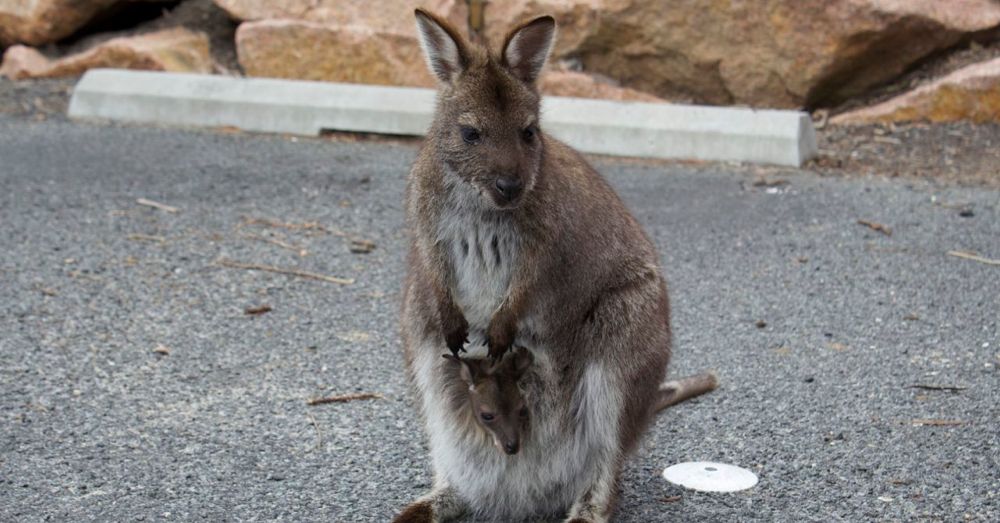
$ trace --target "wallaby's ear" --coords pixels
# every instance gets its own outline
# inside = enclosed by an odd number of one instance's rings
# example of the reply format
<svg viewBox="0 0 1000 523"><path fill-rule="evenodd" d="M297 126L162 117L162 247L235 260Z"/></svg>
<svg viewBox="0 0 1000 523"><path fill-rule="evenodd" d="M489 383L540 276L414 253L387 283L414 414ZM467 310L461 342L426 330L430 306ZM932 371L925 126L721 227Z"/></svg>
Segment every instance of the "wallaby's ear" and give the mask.
<svg viewBox="0 0 1000 523"><path fill-rule="evenodd" d="M502 54L505 65L521 80L530 84L535 82L541 72L550 51L555 35L555 20L550 16L541 16L511 31L505 39Z"/></svg>
<svg viewBox="0 0 1000 523"><path fill-rule="evenodd" d="M518 347L515 352L512 359L513 360L512 365L514 375L516 378L520 378L533 362L534 358L532 353L526 347Z"/></svg>
<svg viewBox="0 0 1000 523"><path fill-rule="evenodd" d="M450 83L468 64L468 54L464 41L454 28L442 19L423 9L417 8L415 12L416 23L420 43L426 60L430 69L441 82Z"/></svg>

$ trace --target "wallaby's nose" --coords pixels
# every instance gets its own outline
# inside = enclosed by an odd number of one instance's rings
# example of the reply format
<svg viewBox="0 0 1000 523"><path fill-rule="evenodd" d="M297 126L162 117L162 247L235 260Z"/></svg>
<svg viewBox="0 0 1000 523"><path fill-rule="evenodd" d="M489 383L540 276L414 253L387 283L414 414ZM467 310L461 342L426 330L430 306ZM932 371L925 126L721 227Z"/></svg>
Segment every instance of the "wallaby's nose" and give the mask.
<svg viewBox="0 0 1000 523"><path fill-rule="evenodd" d="M495 186L502 197L508 201L514 200L520 193L523 187L521 180L519 178L502 176L497 178Z"/></svg>
<svg viewBox="0 0 1000 523"><path fill-rule="evenodd" d="M507 454L512 455L517 453L519 449L518 443L514 442L509 442L504 444L504 450Z"/></svg>

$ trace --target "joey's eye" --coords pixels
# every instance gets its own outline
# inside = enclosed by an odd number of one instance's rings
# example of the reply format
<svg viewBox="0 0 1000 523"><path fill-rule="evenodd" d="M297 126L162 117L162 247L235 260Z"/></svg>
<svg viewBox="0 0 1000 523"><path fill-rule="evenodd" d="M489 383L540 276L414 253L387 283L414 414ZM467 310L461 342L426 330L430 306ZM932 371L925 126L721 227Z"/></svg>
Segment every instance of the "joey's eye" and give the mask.
<svg viewBox="0 0 1000 523"><path fill-rule="evenodd" d="M465 126L460 127L460 131L462 138L465 142L470 144L474 144L479 142L481 138L480 132L476 129L471 127Z"/></svg>
<svg viewBox="0 0 1000 523"><path fill-rule="evenodd" d="M527 418L529 414L527 407L522 407L519 411L519 416L522 418Z"/></svg>
<svg viewBox="0 0 1000 523"><path fill-rule="evenodd" d="M521 131L522 139L526 142L530 142L535 138L536 132L533 126L529 126Z"/></svg>
<svg viewBox="0 0 1000 523"><path fill-rule="evenodd" d="M481 413L480 415L481 419L485 422L489 422L494 420L494 415L490 413Z"/></svg>

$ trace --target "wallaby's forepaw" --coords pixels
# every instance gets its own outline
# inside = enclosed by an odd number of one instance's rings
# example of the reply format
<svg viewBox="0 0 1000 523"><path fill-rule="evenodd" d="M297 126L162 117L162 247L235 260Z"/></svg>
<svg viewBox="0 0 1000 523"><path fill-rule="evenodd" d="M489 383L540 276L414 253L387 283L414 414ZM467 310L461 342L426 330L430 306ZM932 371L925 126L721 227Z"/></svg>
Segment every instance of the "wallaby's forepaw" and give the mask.
<svg viewBox="0 0 1000 523"><path fill-rule="evenodd" d="M433 509L430 503L423 501L419 501L406 506L402 512L393 519L393 523L432 523L435 521Z"/></svg>
<svg viewBox="0 0 1000 523"><path fill-rule="evenodd" d="M460 352L466 352L464 345L469 342L467 328L466 329L453 331L445 336L447 346L454 356L458 356Z"/></svg>
<svg viewBox="0 0 1000 523"><path fill-rule="evenodd" d="M469 326L466 319L458 311L449 318L443 319L442 324L446 345L453 355L457 356L461 352L465 352L464 345L468 342Z"/></svg>
<svg viewBox="0 0 1000 523"><path fill-rule="evenodd" d="M487 335L485 343L488 347L488 353L491 358L498 360L504 356L512 347L516 333L516 319L498 312L492 319L487 331Z"/></svg>

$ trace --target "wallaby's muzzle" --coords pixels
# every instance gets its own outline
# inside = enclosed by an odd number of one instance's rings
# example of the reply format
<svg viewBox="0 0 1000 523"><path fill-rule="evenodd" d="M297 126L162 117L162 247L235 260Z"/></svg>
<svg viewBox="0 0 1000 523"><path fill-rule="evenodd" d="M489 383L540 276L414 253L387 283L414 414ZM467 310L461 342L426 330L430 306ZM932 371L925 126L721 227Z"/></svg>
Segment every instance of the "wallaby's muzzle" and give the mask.
<svg viewBox="0 0 1000 523"><path fill-rule="evenodd" d="M512 202L521 194L523 187L523 183L519 178L506 176L501 176L496 179L495 186L496 190L501 197L508 202Z"/></svg>

